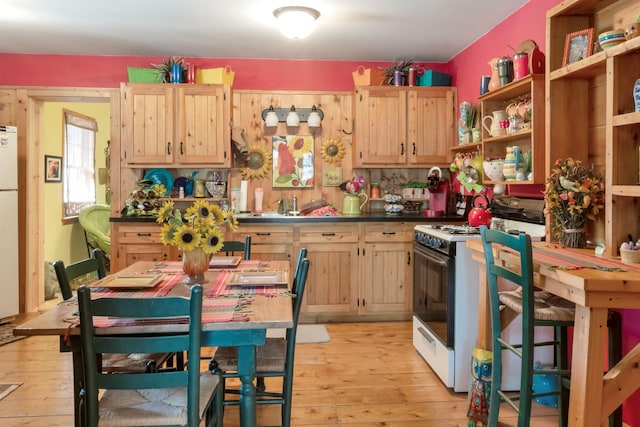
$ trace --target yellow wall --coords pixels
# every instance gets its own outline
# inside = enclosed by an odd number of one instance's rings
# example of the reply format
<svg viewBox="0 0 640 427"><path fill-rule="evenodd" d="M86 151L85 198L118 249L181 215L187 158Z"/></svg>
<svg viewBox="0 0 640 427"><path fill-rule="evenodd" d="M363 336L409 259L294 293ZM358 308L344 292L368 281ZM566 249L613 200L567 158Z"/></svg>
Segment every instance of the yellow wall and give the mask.
<svg viewBox="0 0 640 427"><path fill-rule="evenodd" d="M63 156L63 109L70 110L96 119L98 124L95 159L96 179L96 191L97 203L105 203L105 186L98 184L98 168L105 168L104 150L110 137L110 109L108 103L78 103L46 102L44 109L44 154ZM45 215L44 248L45 260L50 262L60 259L67 264L88 257L83 230L77 222L66 225L62 224L62 183L45 183Z"/></svg>

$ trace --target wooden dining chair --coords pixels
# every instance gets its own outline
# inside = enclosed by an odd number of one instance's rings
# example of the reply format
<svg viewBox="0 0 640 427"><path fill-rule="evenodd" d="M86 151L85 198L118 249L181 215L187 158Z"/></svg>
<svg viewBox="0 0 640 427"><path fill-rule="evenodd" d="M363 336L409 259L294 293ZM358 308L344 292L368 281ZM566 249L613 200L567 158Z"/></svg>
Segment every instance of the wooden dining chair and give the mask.
<svg viewBox="0 0 640 427"><path fill-rule="evenodd" d="M105 355L102 359L102 369L106 372L121 372L125 371L144 372L153 372L165 365L174 366L179 369L183 369L183 360L181 356L170 352L160 352L151 354L129 353ZM71 282L82 277L85 283L91 283L106 276L103 253L100 249L96 248L91 253L91 258L85 259L66 266L62 260L54 261L53 266L63 299L70 300L73 296Z"/></svg>
<svg viewBox="0 0 640 427"><path fill-rule="evenodd" d="M164 350L199 354L201 346L202 288L199 284L191 287L190 298L177 297L130 298L124 297L91 299L91 289L83 285L78 291L84 383L81 401L81 410L88 426L199 426L202 420L206 420L206 426L215 426L217 422L214 400L220 386L219 377L207 371L200 372L200 358L189 358L186 369L142 374L133 372L110 374L102 372L96 361L98 355L119 352L153 353ZM183 318L188 325L188 330L183 332L169 331L165 333L117 335L96 334L97 323L105 319L116 323L120 320L127 322L132 318L155 322L160 322L169 318Z"/></svg>
<svg viewBox="0 0 640 427"><path fill-rule="evenodd" d="M221 249L219 253L224 253L228 256L232 256L238 253L243 253L243 260L250 260L251 248L251 236L247 235L245 238L244 242L240 241L231 241L225 240Z"/></svg>
<svg viewBox="0 0 640 427"><path fill-rule="evenodd" d="M294 281L293 294L293 326L286 331L285 338L267 338L265 345L256 348L256 377L261 378L278 377L282 378L282 384L280 389L274 391L256 388L256 404L281 404L281 427L289 427L291 418L293 377L295 354L295 348L298 320L306 283L310 261L304 257L299 263ZM222 383L221 387L222 393L216 397L216 411L219 417L219 425L222 426L224 406L240 404L238 399L226 399L226 394L239 394L239 390L226 387L226 378L238 378L237 368L238 360L237 347L219 347L214 355L211 367L213 372L220 375Z"/></svg>
<svg viewBox="0 0 640 427"><path fill-rule="evenodd" d="M493 427L497 426L501 402L507 402L518 414L518 427L529 426L533 398L558 394L558 408L559 426L567 425L568 415L568 379L570 372L567 368L568 364L566 328L573 325L575 310L575 304L547 292L535 290L531 237L524 233L513 235L481 226L481 233L486 264L490 304L493 351L493 373L490 397L488 426ZM501 388L503 364L503 350L508 350L520 358L521 364L520 392L515 395L504 393ZM512 343L503 338L503 316L507 315L509 310L522 315L522 331L520 343ZM557 367L550 369L534 369L534 348L553 345ZM552 375L556 377L555 389L541 393L533 393L533 375ZM497 263L494 258L494 245L511 249L519 259L508 265ZM534 342L534 328L538 326L550 326L555 328L556 339L551 341ZM498 278L506 279L519 287L514 291L498 291Z"/></svg>

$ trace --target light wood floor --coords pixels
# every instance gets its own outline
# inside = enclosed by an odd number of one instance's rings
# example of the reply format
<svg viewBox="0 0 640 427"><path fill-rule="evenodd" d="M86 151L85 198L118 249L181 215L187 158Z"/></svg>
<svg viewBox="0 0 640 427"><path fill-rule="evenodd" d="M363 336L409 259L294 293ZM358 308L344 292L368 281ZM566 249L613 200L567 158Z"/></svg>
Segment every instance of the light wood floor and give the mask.
<svg viewBox="0 0 640 427"><path fill-rule="evenodd" d="M321 344L302 344L297 347L296 358L292 426L319 427L342 425L353 427L384 427L467 426L466 416L467 400L466 393L454 393L447 389L413 348L411 338L411 324L407 322L388 323L347 323L326 325L332 341ZM0 401L0 424L4 427L17 426L52 427L73 425L71 354L58 352L58 339L54 337L31 337L0 347L0 382L22 382L22 386ZM557 420L554 410L547 407L536 407L532 426L555 426ZM277 424L279 419L279 406L260 406L258 410L259 424ZM225 427L238 427L238 407L229 407L225 413ZM516 425L513 411L506 407L501 412L502 425Z"/></svg>

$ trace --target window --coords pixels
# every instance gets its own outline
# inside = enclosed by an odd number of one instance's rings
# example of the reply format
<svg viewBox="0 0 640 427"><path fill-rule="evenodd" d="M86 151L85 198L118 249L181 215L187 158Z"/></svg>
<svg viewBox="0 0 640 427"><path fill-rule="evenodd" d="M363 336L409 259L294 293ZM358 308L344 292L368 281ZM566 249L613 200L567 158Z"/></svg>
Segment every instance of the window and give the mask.
<svg viewBox="0 0 640 427"><path fill-rule="evenodd" d="M95 152L97 125L96 119L64 109L64 157L63 196L63 220L75 219L84 207L95 204L96 200L95 181Z"/></svg>

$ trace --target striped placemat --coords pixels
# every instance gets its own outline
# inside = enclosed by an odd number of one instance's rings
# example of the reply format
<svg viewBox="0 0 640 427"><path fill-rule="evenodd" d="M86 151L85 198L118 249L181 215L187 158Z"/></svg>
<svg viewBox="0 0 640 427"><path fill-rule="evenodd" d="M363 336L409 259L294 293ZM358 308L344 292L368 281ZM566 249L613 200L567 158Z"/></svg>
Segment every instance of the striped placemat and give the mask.
<svg viewBox="0 0 640 427"><path fill-rule="evenodd" d="M285 296L290 295L288 289L276 286L263 286L237 287L227 286L228 281L232 273L231 271L221 271L209 290L206 295L207 298L226 297L234 297L249 298L255 295L274 296ZM256 269L254 270L248 269L244 271L254 271L258 272L269 271L265 269Z"/></svg>
<svg viewBox="0 0 640 427"><path fill-rule="evenodd" d="M570 270L571 269L591 268L609 271L640 271L640 268L626 264L614 259L602 257L597 257L567 249L560 245L548 244L543 247L539 246L534 247L534 258L538 260L544 260L545 264L549 264L557 268Z"/></svg>
<svg viewBox="0 0 640 427"><path fill-rule="evenodd" d="M92 288L92 298L115 297L140 297L142 298L166 296L176 284L182 281L186 275L183 274L168 274L161 283L151 288L135 289L114 289L102 287L96 287Z"/></svg>
<svg viewBox="0 0 640 427"><path fill-rule="evenodd" d="M180 261L166 261L154 265L154 267L147 272L151 273L183 273L182 262ZM270 264L269 261L257 260L242 260L238 266L234 268L227 267L224 269L212 269L210 270L220 271L231 270L229 271L263 268L268 268Z"/></svg>

